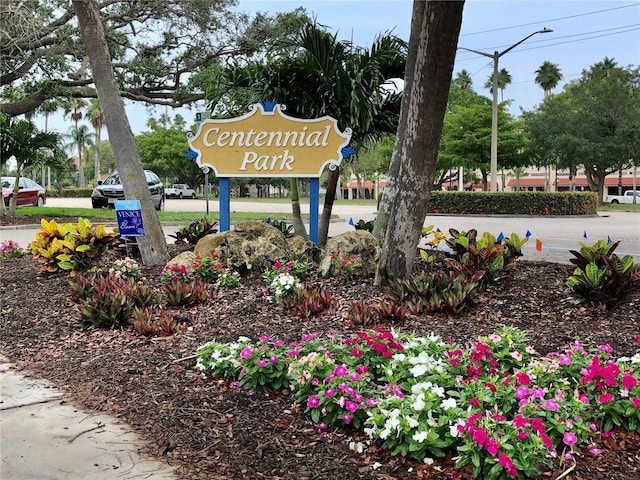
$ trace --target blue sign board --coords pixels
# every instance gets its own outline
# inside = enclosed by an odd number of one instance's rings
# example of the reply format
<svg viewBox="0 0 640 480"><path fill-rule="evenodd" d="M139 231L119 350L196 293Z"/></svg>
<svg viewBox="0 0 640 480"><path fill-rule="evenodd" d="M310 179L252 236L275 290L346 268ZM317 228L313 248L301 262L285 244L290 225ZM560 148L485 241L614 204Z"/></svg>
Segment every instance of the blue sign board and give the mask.
<svg viewBox="0 0 640 480"><path fill-rule="evenodd" d="M116 217L120 235L123 236L145 236L144 228L142 218L140 200L116 200L115 203Z"/></svg>

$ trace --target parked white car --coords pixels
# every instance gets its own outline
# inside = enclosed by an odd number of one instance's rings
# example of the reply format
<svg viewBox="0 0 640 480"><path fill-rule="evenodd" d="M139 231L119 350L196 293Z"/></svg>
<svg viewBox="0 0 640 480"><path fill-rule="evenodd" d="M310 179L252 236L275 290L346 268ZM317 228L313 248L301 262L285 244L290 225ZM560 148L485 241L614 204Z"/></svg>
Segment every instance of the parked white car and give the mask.
<svg viewBox="0 0 640 480"><path fill-rule="evenodd" d="M632 204L634 200L634 192L635 194L637 204L640 204L640 190L632 191L634 190L628 190L622 195L607 195L605 199L605 203L618 204Z"/></svg>
<svg viewBox="0 0 640 480"><path fill-rule="evenodd" d="M195 190L191 188L186 184L175 184L169 188L165 188L165 198L189 198L196 199L196 194Z"/></svg>

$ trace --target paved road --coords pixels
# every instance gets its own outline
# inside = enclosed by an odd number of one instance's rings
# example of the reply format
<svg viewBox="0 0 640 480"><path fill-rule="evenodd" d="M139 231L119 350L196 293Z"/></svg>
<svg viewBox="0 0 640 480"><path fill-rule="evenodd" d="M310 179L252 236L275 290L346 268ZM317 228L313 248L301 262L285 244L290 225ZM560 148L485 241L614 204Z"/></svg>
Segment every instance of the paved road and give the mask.
<svg viewBox="0 0 640 480"><path fill-rule="evenodd" d="M591 244L600 239L609 238L613 241L621 241L616 253L633 255L640 263L640 214L625 212L603 212L597 216L581 217L456 216L427 216L424 224L432 224L446 232L450 228L461 230L477 229L480 233L487 231L497 236L501 232L507 236L513 232L523 237L527 231L531 232L531 239L524 249L526 259L567 263L571 257L569 249L579 249L580 242ZM336 201L333 213L339 216L339 220L332 222L329 234L334 236L352 229L348 220L370 220L375 218L375 207L370 205L354 205L347 201ZM291 207L289 203L272 203L231 201L231 219L233 223L233 212L249 211L258 212L289 212ZM166 207L167 211L183 211L206 212L205 200L183 200L173 199L167 201ZM0 236L2 240L13 239L25 247L34 237L36 230L1 229ZM53 198L48 200L48 206L67 207L86 207L87 199L65 199ZM209 212L218 211L218 202L212 199L209 203ZM167 235L175 232L176 226L167 226L163 229ZM535 239L542 241L542 251L535 251ZM308 213L308 205L301 205L303 213Z"/></svg>

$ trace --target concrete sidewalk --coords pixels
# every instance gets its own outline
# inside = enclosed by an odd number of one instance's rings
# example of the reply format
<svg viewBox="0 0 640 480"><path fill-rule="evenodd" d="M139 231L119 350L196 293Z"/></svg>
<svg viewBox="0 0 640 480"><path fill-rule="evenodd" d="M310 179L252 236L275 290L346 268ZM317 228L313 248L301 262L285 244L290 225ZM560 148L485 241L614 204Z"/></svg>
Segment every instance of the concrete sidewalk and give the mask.
<svg viewBox="0 0 640 480"><path fill-rule="evenodd" d="M47 381L29 378L0 354L0 478L8 480L111 480L116 479L131 480L138 479L173 480L178 478L171 467L154 459L143 458L137 453L142 442L131 429L117 419L101 414L97 415L86 413L66 403L63 393L52 387Z"/></svg>

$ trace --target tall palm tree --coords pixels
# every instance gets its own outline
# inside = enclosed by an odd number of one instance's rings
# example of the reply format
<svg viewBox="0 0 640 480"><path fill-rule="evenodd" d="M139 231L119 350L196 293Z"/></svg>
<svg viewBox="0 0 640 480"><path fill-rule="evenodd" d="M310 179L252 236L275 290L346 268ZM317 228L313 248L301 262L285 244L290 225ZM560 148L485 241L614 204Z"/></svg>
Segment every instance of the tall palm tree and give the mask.
<svg viewBox="0 0 640 480"><path fill-rule="evenodd" d="M85 100L74 98L70 106L65 107L65 113L70 115L75 125L75 132L80 132L79 122L83 117L82 109L87 105ZM78 167L79 179L78 187L84 187L85 185L82 151L83 145L78 141L77 145L78 149L79 165Z"/></svg>
<svg viewBox="0 0 640 480"><path fill-rule="evenodd" d="M97 185L100 179L100 146L102 130L106 122L105 116L98 99L91 99L86 114L87 118L89 119L95 131L94 167L95 185Z"/></svg>
<svg viewBox="0 0 640 480"><path fill-rule="evenodd" d="M473 83L471 75L466 69L462 69L457 75L453 82L456 85L462 90L472 90L472 83Z"/></svg>
<svg viewBox="0 0 640 480"><path fill-rule="evenodd" d="M498 77L497 81L498 87L501 93L501 102L505 101L504 100L504 91L508 85L512 83L512 75L504 68L499 70ZM488 89L493 93L493 74L490 74L484 86Z"/></svg>
<svg viewBox="0 0 640 480"><path fill-rule="evenodd" d="M539 85L544 91L544 98L548 97L554 87L555 88L563 77L559 66L549 61L544 61L542 65L535 71L536 75L535 79L535 83Z"/></svg>
<svg viewBox="0 0 640 480"><path fill-rule="evenodd" d="M69 132L66 136L71 141L64 146L69 150L76 149L78 156L78 170L79 180L78 184L81 188L85 186L83 163L84 159L84 153L88 147L94 146L94 134L89 131L89 126L82 124L70 127Z"/></svg>

